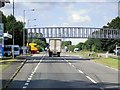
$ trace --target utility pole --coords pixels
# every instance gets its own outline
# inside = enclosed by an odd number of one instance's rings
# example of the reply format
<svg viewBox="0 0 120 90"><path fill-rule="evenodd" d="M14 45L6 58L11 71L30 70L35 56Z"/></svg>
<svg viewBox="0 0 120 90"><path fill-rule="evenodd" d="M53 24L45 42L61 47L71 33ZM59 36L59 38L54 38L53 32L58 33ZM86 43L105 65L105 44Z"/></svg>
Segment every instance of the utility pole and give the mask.
<svg viewBox="0 0 120 90"><path fill-rule="evenodd" d="M12 51L12 55L14 59L14 0L13 1L13 31L12 29L13 37L13 42Z"/></svg>

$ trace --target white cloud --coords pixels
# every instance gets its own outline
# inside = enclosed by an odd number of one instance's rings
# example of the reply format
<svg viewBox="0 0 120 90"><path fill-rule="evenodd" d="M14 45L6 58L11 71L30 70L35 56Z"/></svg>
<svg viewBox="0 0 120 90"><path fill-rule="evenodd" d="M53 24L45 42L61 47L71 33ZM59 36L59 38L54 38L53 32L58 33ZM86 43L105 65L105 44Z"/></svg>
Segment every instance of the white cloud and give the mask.
<svg viewBox="0 0 120 90"><path fill-rule="evenodd" d="M73 14L69 17L69 21L72 21L74 23L81 23L90 22L91 20L91 19L88 15L82 16L78 14Z"/></svg>
<svg viewBox="0 0 120 90"><path fill-rule="evenodd" d="M21 16L16 16L17 21L23 21L23 17Z"/></svg>
<svg viewBox="0 0 120 90"><path fill-rule="evenodd" d="M68 25L66 26L71 25L80 24L87 23L91 22L91 17L90 19L89 12L92 10L88 9L83 9L77 10L73 8L67 8L67 10L66 10L68 14L68 16L66 20L63 24L64 25Z"/></svg>

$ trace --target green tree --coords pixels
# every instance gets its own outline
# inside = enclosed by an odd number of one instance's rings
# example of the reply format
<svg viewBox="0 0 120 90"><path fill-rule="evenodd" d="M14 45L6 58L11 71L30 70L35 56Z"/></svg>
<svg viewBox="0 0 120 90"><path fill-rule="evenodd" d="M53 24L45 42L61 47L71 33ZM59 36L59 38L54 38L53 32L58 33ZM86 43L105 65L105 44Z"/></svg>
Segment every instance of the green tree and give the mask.
<svg viewBox="0 0 120 90"><path fill-rule="evenodd" d="M65 48L63 47L68 46L72 44L72 42L70 41L62 41L62 48Z"/></svg>
<svg viewBox="0 0 120 90"><path fill-rule="evenodd" d="M114 50L116 45L120 46L120 40L116 39L89 39L83 44L83 48L86 50L95 51L97 52L102 51L106 51L113 52L113 50ZM102 27L104 28L106 28L119 29L113 32L118 32L119 31L120 33L120 17L117 17L110 22L107 22L109 23L105 26ZM103 31L101 30L99 31L92 32L94 33L92 34L97 33L103 33ZM106 33L106 31L104 31L104 36Z"/></svg>
<svg viewBox="0 0 120 90"><path fill-rule="evenodd" d="M80 51L81 50L83 49L83 42L82 44L81 42L77 44L76 47L77 49L78 47Z"/></svg>
<svg viewBox="0 0 120 90"><path fill-rule="evenodd" d="M71 50L73 53L75 46L76 45L69 45L68 47L70 52Z"/></svg>
<svg viewBox="0 0 120 90"><path fill-rule="evenodd" d="M4 27L4 32L6 33L7 32L13 36L13 19L14 21L14 43L15 45L19 45L22 46L23 44L23 26L24 28L23 22L17 21L15 17L12 16L14 15L11 15L7 16L7 17L3 15L2 18L3 16L3 22L5 26ZM13 43L12 39L9 39L4 41L6 45L7 44L13 44Z"/></svg>

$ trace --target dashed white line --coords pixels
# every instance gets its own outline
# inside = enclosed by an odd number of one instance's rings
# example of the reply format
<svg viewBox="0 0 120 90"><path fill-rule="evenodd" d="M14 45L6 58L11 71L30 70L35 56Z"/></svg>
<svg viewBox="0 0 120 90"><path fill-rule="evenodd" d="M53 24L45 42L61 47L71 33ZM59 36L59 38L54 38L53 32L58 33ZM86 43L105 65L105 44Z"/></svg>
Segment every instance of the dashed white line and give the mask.
<svg viewBox="0 0 120 90"><path fill-rule="evenodd" d="M73 64L72 67L75 67Z"/></svg>
<svg viewBox="0 0 120 90"><path fill-rule="evenodd" d="M25 81L29 83L31 81L29 80Z"/></svg>
<svg viewBox="0 0 120 90"><path fill-rule="evenodd" d="M93 79L88 76L85 77L87 78L91 81L96 84L97 82L93 80ZM68 60L64 59L65 60L69 63L68 64L72 66L72 67L76 67L75 66L71 64ZM78 72L84 74L84 72L78 69L76 70L80 71Z"/></svg>
<svg viewBox="0 0 120 90"><path fill-rule="evenodd" d="M29 77L26 82L24 86L23 87L23 88L27 88L27 85L29 85L29 83L31 80L38 67L42 61L42 60L45 55L44 55L40 61L37 65L34 70ZM33 60L36 61L36 59Z"/></svg>
<svg viewBox="0 0 120 90"><path fill-rule="evenodd" d="M31 78L28 78L28 80L31 80Z"/></svg>
<svg viewBox="0 0 120 90"><path fill-rule="evenodd" d="M80 70L78 70L79 72L83 74L84 73Z"/></svg>
<svg viewBox="0 0 120 90"><path fill-rule="evenodd" d="M70 61L69 64L71 65Z"/></svg>
<svg viewBox="0 0 120 90"><path fill-rule="evenodd" d="M28 76L31 78L32 78L32 76Z"/></svg>
<svg viewBox="0 0 120 90"><path fill-rule="evenodd" d="M29 83L25 83L26 86L30 84Z"/></svg>
<svg viewBox="0 0 120 90"><path fill-rule="evenodd" d="M93 80L93 79L88 76L86 76L89 80L96 84L97 82Z"/></svg>
<svg viewBox="0 0 120 90"><path fill-rule="evenodd" d="M31 75L32 77L34 73L31 73Z"/></svg>
<svg viewBox="0 0 120 90"><path fill-rule="evenodd" d="M23 86L23 88L27 88L27 86Z"/></svg>

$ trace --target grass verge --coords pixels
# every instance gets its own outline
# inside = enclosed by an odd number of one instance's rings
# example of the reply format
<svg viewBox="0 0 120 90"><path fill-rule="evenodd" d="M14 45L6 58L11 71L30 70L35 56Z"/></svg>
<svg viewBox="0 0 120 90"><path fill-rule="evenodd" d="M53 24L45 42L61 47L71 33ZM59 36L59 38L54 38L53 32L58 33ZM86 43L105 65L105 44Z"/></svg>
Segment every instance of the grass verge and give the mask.
<svg viewBox="0 0 120 90"><path fill-rule="evenodd" d="M78 52L75 52L77 53L71 52L71 55L78 55L84 58L88 58L92 60L97 63L100 63L109 67L116 68L114 69L119 69L120 71L120 56L119 58L115 58L109 57L107 58L98 56L98 54L97 53L93 53L88 51L82 51Z"/></svg>
<svg viewBox="0 0 120 90"><path fill-rule="evenodd" d="M92 61L99 63L100 63L113 68L118 69L120 70L120 61L118 59L114 59L109 57L110 58L102 58L94 60Z"/></svg>

